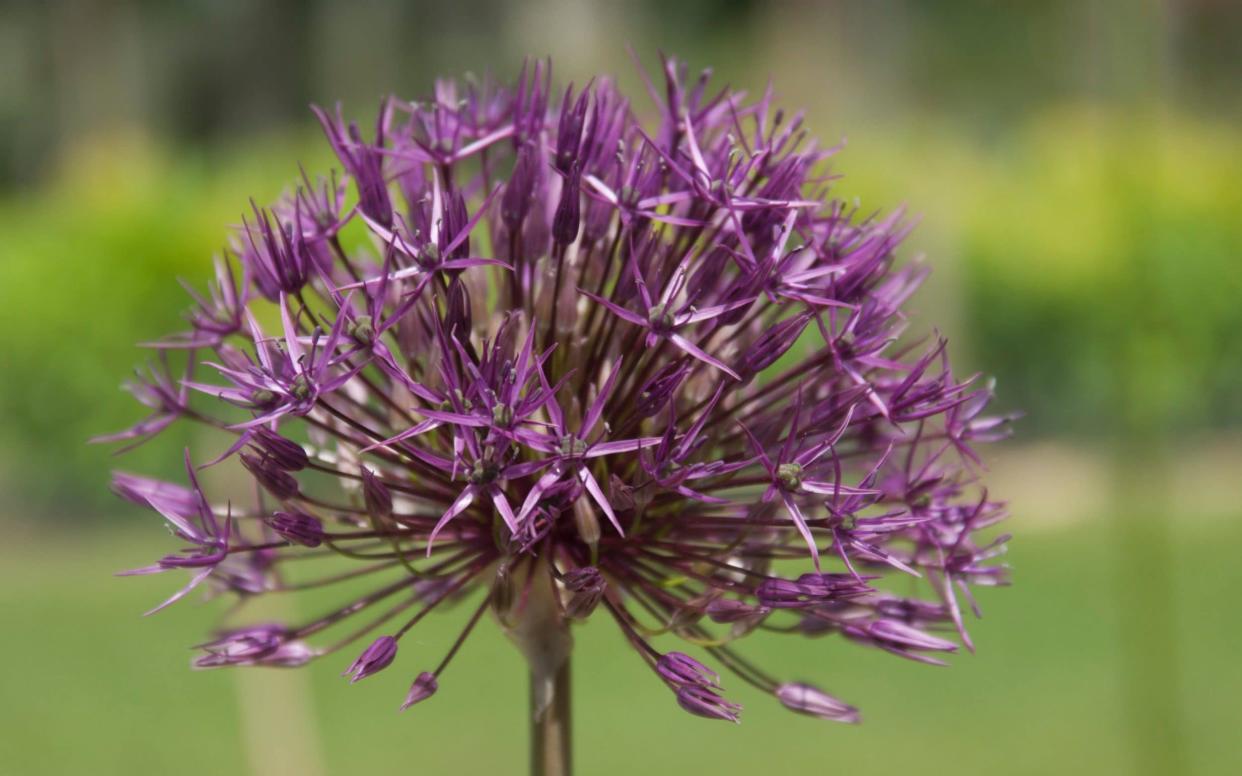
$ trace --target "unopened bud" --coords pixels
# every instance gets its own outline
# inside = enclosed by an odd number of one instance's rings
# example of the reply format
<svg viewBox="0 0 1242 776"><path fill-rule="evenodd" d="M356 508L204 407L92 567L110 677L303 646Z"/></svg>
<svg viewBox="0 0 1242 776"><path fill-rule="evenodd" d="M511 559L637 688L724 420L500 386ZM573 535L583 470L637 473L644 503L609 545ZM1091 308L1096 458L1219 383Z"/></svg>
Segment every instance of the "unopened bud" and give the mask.
<svg viewBox="0 0 1242 776"><path fill-rule="evenodd" d="M470 297L463 280L459 277L454 279L447 291L446 309L444 323L446 331L451 332L464 342L469 338L473 327L472 310Z"/></svg>
<svg viewBox="0 0 1242 776"><path fill-rule="evenodd" d="M267 522L276 533L286 540L309 547L316 547L322 543L324 536L323 524L318 518L301 512L278 512L274 513Z"/></svg>
<svg viewBox="0 0 1242 776"><path fill-rule="evenodd" d="M412 684L408 693L399 710L403 711L416 704L429 698L438 691L438 681L435 675L429 672L422 672Z"/></svg>
<svg viewBox="0 0 1242 776"><path fill-rule="evenodd" d="M777 698L785 707L797 712L833 721L855 724L861 720L857 709L833 697L811 685L800 683L788 683L779 686L775 692Z"/></svg>
<svg viewBox="0 0 1242 776"><path fill-rule="evenodd" d="M720 719L737 723L742 706L728 701L709 688L698 685L686 685L677 690L676 697L678 704L686 711L692 714L708 718Z"/></svg>
<svg viewBox="0 0 1242 776"><path fill-rule="evenodd" d="M367 511L372 517L387 518L391 516L393 509L393 501L391 493L387 486L368 468L362 466L361 471L364 501Z"/></svg>
<svg viewBox="0 0 1242 776"><path fill-rule="evenodd" d="M571 595L566 605L566 616L575 619L583 619L589 616L601 600L606 586L604 578L596 568L587 566L566 573L563 577L562 582Z"/></svg>
<svg viewBox="0 0 1242 776"><path fill-rule="evenodd" d="M578 176L575 171L569 175L562 189L559 203L554 215L552 226L552 235L555 242L561 245L568 245L577 239L580 226L580 193Z"/></svg>
<svg viewBox="0 0 1242 776"><path fill-rule="evenodd" d="M249 471L256 481L274 496L282 501L296 497L300 490L298 482L294 477L275 464L269 456L252 456L242 452L239 457L244 467Z"/></svg>
<svg viewBox="0 0 1242 776"><path fill-rule="evenodd" d="M268 459L275 465L287 471L298 471L305 468L309 463L309 459L303 447L299 444L282 436L276 432L264 427L259 427L254 431L253 440L260 449L267 454Z"/></svg>
<svg viewBox="0 0 1242 776"><path fill-rule="evenodd" d="M537 170L536 152L532 144L526 143L519 150L514 168L501 199L501 218L510 233L516 232L529 211Z"/></svg>
<svg viewBox="0 0 1242 776"><path fill-rule="evenodd" d="M597 547L601 536L601 526L593 508L587 499L579 498L574 503L574 524L579 537L584 543L593 548Z"/></svg>
<svg viewBox="0 0 1242 776"><path fill-rule="evenodd" d="M719 674L688 655L674 651L661 656L656 663L656 672L667 681L676 686L698 686L706 688L719 688Z"/></svg>
<svg viewBox="0 0 1242 776"><path fill-rule="evenodd" d="M625 483L616 474L611 474L609 480L609 500L615 511L628 511L633 509L635 505L633 493L634 489Z"/></svg>
<svg viewBox="0 0 1242 776"><path fill-rule="evenodd" d="M396 655L398 647L396 639L391 636L382 636L365 649L342 675L350 677L351 684L379 672L391 664Z"/></svg>

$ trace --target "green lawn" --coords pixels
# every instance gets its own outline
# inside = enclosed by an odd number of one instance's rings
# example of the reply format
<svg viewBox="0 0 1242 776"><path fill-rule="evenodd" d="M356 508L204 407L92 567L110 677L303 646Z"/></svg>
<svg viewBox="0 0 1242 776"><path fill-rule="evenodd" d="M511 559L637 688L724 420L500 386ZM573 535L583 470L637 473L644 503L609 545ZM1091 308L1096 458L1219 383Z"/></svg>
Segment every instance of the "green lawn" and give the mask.
<svg viewBox="0 0 1242 776"><path fill-rule="evenodd" d="M353 687L337 676L353 655L335 656L299 672L191 672L187 646L202 638L219 606L185 602L147 620L139 613L172 589L174 578L115 579L110 572L145 562L167 548L158 529L132 514L115 520L116 532L54 537L12 530L0 554L0 607L6 623L0 654L6 669L0 687L0 773L22 776L77 774L311 774L521 773L525 766L525 681L522 663L491 622L485 621L442 680L440 695L402 715L395 710L412 675L435 664L469 610L462 606L413 631L392 669ZM1102 774L1130 772L1122 725L1113 523L1102 519L1082 525L1024 532L1019 520L1011 556L1016 586L980 594L986 617L972 628L979 655L960 655L949 669L928 668L831 639L811 641L756 637L747 646L782 676L810 678L863 707L866 722L857 728L791 715L735 681L726 684L732 698L747 704L742 726L688 717L602 618L578 632L575 683L577 761L583 774L791 773L918 774ZM1242 773L1242 749L1237 740L1242 679L1235 655L1242 632L1236 609L1209 605L1242 586L1242 568L1231 551L1242 538L1239 520L1180 520L1175 546L1177 622L1182 716L1193 774Z"/></svg>

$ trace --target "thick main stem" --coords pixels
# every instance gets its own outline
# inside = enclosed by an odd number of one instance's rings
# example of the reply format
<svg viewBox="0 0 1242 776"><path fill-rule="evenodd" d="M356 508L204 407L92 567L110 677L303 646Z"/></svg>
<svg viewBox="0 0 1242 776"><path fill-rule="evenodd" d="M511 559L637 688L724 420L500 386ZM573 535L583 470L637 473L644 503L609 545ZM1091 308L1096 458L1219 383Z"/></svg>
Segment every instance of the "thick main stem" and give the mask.
<svg viewBox="0 0 1242 776"><path fill-rule="evenodd" d="M532 674L530 692L531 734L531 776L569 776L572 772L571 687L571 665L569 659L565 659L556 673L553 685L551 703L541 710L542 695L539 685L543 680Z"/></svg>
<svg viewBox="0 0 1242 776"><path fill-rule="evenodd" d="M568 776L571 772L570 683L570 656L573 641L558 598L557 585L547 558L537 558L524 564L525 576L515 575L512 581L521 586L510 605L503 610L500 617L506 633L522 652L528 664L530 680L531 772L534 776Z"/></svg>

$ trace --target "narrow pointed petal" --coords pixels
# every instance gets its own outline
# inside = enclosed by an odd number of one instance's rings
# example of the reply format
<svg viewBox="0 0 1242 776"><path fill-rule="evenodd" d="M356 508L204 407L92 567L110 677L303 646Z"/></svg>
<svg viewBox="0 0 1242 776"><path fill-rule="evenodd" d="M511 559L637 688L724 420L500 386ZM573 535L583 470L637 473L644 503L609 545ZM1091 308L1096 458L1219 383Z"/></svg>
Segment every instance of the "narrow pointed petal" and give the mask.
<svg viewBox="0 0 1242 776"><path fill-rule="evenodd" d="M672 333L668 336L674 344L693 357L726 373L735 380L741 380L740 375L722 362L708 354L686 338L676 333Z"/></svg>

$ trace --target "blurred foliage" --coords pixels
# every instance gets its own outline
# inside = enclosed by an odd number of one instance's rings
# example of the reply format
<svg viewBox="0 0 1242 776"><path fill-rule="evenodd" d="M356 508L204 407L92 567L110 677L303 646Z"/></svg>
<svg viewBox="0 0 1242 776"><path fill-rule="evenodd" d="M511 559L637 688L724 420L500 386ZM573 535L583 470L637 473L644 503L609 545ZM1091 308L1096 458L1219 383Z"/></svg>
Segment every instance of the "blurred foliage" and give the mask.
<svg viewBox="0 0 1242 776"><path fill-rule="evenodd" d="M1148 435L1235 424L1242 419L1242 341L1237 336L1242 320L1242 138L1228 128L1155 115L1109 114L1097 108L1061 112L1034 123L991 156L960 236L966 260L965 297L970 335L977 359L1002 379L1006 402L1026 409L1037 430L1091 433L1110 430Z"/></svg>
<svg viewBox="0 0 1242 776"><path fill-rule="evenodd" d="M145 356L134 344L182 329L179 313L190 305L174 278L181 276L201 290L209 273L211 248L225 244L227 224L237 223L250 195L269 200L297 173L287 141L275 152L277 139L262 140L244 151L226 155L167 154L136 137L118 136L72 151L58 176L36 194L0 202L0 225L8 258L0 264L0 285L7 301L0 309L0 352L4 352L6 377L0 384L0 414L8 420L0 430L0 468L11 481L6 489L21 505L39 512L73 510L112 502L106 487L109 465L106 447L86 445L87 438L126 427L143 415L143 409L117 386ZM151 444L127 455L120 466L176 476L176 452L187 442L187 431L176 427Z"/></svg>

